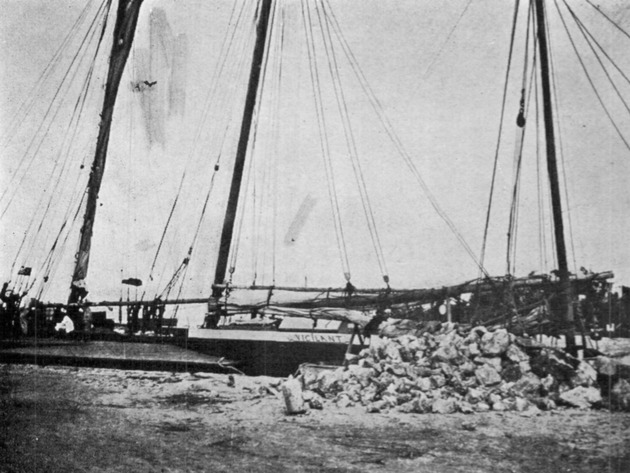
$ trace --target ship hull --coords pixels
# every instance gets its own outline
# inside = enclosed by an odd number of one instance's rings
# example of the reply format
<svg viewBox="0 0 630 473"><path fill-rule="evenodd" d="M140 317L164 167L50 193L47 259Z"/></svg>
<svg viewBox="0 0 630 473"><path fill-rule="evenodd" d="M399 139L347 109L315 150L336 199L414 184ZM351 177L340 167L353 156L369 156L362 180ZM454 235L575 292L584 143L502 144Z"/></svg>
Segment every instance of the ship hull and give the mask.
<svg viewBox="0 0 630 473"><path fill-rule="evenodd" d="M342 365L352 335L347 333L328 333L264 330L212 329L175 329L167 336L132 335L109 332L74 333L64 337L27 337L17 340L0 340L0 362L57 364L75 366L106 367L124 369L161 369L181 371L239 371L248 375L287 376L296 372L302 363ZM171 351L161 356L165 345L180 348L181 352ZM350 351L356 353L362 348L355 337ZM205 358L197 361L192 353L196 353Z"/></svg>
<svg viewBox="0 0 630 473"><path fill-rule="evenodd" d="M296 332L205 329L190 329L187 337L180 342L184 342L187 348L206 355L223 357L236 362L240 370L250 375L285 376L295 373L302 363L317 363L335 365L342 365L352 334L340 333ZM350 351L356 353L362 348L355 337Z"/></svg>

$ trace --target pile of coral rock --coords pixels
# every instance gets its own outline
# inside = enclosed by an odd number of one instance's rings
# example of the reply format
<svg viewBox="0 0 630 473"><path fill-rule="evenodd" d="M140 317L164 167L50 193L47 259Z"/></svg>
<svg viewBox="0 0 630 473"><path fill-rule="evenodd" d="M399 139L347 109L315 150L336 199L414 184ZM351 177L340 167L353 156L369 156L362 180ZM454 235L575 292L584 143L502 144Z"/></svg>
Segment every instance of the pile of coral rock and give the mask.
<svg viewBox="0 0 630 473"><path fill-rule="evenodd" d="M396 409L404 412L423 413L467 413L493 411L532 411L553 409L560 405L583 408L596 407L603 402L597 382L598 372L590 363L572 357L560 350L542 347L529 338L518 337L503 329L490 331L483 327L466 328L450 323L442 323L425 330L392 338L372 337L370 346L351 358L348 367L319 372L305 370L301 375L305 398L314 409L321 406L319 395L333 401L339 406L364 405L369 413Z"/></svg>

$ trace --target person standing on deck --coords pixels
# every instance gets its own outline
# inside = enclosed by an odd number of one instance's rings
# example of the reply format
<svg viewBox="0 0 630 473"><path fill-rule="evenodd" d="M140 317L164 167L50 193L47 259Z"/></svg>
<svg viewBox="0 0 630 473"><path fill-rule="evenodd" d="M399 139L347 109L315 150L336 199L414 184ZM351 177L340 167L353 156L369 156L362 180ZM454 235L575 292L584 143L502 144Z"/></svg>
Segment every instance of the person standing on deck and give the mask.
<svg viewBox="0 0 630 473"><path fill-rule="evenodd" d="M66 314L63 318L61 322L56 324L55 329L60 335L63 338L74 331L75 327L73 322L71 318Z"/></svg>
<svg viewBox="0 0 630 473"><path fill-rule="evenodd" d="M139 320L140 304L135 304L127 308L130 314L130 318L128 321L128 323L130 334L136 334L139 330Z"/></svg>
<svg viewBox="0 0 630 473"><path fill-rule="evenodd" d="M8 314L7 308L4 302L0 302L0 339L6 338L10 331L9 315Z"/></svg>
<svg viewBox="0 0 630 473"><path fill-rule="evenodd" d="M20 312L19 308L22 298L26 293L20 295L8 289L9 282L5 282L0 293L0 299L5 303L4 320L2 324L6 330L5 335L12 334L13 338L17 338L21 335L22 331L20 319Z"/></svg>

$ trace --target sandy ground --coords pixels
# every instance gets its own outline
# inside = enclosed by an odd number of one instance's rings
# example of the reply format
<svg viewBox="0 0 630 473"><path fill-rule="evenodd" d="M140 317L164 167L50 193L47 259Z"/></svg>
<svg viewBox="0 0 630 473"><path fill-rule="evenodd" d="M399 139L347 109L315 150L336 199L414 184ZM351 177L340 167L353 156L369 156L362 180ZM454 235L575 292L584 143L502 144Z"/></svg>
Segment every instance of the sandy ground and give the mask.
<svg viewBox="0 0 630 473"><path fill-rule="evenodd" d="M323 410L293 417L285 415L283 399L278 391L280 378L234 376L235 386L231 386L227 375L41 367L26 365L0 365L0 472L262 472L303 471L312 472L353 471L430 472L630 472L630 414L601 411L560 410L529 417L516 413L457 414L451 415L387 413L369 414L361 407L339 408L327 401Z"/></svg>

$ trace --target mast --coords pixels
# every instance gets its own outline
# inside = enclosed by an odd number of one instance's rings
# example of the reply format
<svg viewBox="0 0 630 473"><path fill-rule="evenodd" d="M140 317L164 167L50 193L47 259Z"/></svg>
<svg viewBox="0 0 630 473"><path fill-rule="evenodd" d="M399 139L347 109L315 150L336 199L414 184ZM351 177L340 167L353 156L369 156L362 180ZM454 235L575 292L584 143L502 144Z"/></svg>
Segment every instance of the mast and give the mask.
<svg viewBox="0 0 630 473"><path fill-rule="evenodd" d="M255 45L252 58L250 74L240 133L236 155L230 191L228 199L220 243L219 253L216 267L212 297L217 298L221 297L224 289L215 287L224 283L225 279L235 220L244 168L246 154L257 96L269 23L272 0L262 0L259 10Z"/></svg>
<svg viewBox="0 0 630 473"><path fill-rule="evenodd" d="M544 0L534 0L537 23L537 31L540 54L541 80L543 95L543 104L547 161L547 167L550 184L554 229L558 267L561 290L561 314L562 320L566 325L566 342L568 351L575 350L574 327L574 321L572 303L572 294L568 268L562 214L562 210L556 156L551 91L549 76L549 63Z"/></svg>
<svg viewBox="0 0 630 473"><path fill-rule="evenodd" d="M75 303L81 300L86 294L85 285L89 262L89 255L97 205L98 195L103 177L113 113L121 78L131 49L141 5L143 0L119 0L116 22L113 34L113 42L110 57L109 67L101 115L101 119L95 154L87 186L87 201L80 236L79 248L77 253L68 303Z"/></svg>

